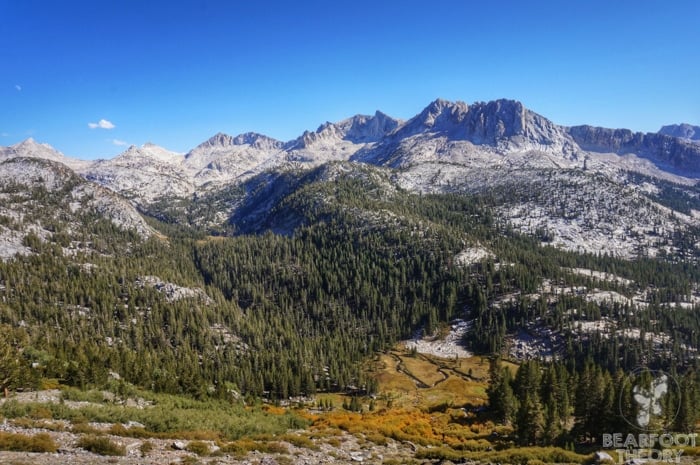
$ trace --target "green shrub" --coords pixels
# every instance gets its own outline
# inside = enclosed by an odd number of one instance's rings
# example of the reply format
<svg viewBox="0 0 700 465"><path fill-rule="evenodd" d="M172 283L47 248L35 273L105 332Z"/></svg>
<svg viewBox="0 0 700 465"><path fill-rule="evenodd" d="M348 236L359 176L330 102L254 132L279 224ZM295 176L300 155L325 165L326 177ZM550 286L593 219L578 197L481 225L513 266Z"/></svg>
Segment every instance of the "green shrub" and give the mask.
<svg viewBox="0 0 700 465"><path fill-rule="evenodd" d="M366 439L380 446L385 446L389 443L386 437L380 433L369 433L365 435Z"/></svg>
<svg viewBox="0 0 700 465"><path fill-rule="evenodd" d="M149 453L154 449L154 444L149 441L145 441L140 445L139 449L142 455L142 456L146 456Z"/></svg>
<svg viewBox="0 0 700 465"><path fill-rule="evenodd" d="M210 454L210 448L208 444L202 441L190 441L186 447L187 451L194 453L200 456L206 456Z"/></svg>
<svg viewBox="0 0 700 465"><path fill-rule="evenodd" d="M47 408L39 404L34 404L31 409L29 413L29 417L35 420L52 419L52 412Z"/></svg>
<svg viewBox="0 0 700 465"><path fill-rule="evenodd" d="M287 446L281 443L277 442L272 442L267 444L266 451L267 453L276 454L285 454L289 453L289 450Z"/></svg>
<svg viewBox="0 0 700 465"><path fill-rule="evenodd" d="M79 434L101 434L83 424L90 422L120 424L139 422L146 428L124 428L116 425L115 430L119 436L141 438L155 437L213 441L222 440L230 441L261 434L272 436L283 434L292 429L303 429L309 426L310 422L292 413L278 414L268 413L259 408L245 409L239 405L216 400L199 401L173 395L148 393L144 391L137 391L138 397L148 400L153 405L147 408L126 407L109 403L93 403L73 409L61 403L42 404L38 403L20 403L15 400L9 400L0 406L0 416L10 419L37 417L47 417L56 420L66 420L74 424L73 431ZM80 399L91 398L95 400L103 394L97 391L82 391L75 389L67 389L61 393L70 399Z"/></svg>
<svg viewBox="0 0 700 465"><path fill-rule="evenodd" d="M122 456L126 455L126 450L125 446L115 443L106 437L96 436L82 436L78 441L77 446L86 450L100 455L111 456Z"/></svg>
<svg viewBox="0 0 700 465"><path fill-rule="evenodd" d="M467 451L461 452L445 447L427 449L416 452L416 458L458 461L463 460L478 460L483 462L502 463L507 463L517 465L528 465L544 463L584 463L591 457L562 449L553 447L527 447L507 449L498 451Z"/></svg>
<svg viewBox="0 0 700 465"><path fill-rule="evenodd" d="M239 456L243 456L252 451L257 451L263 453L280 453L278 454L288 453L288 448L279 442L271 442L254 440L247 438L243 438L226 444L221 447L221 453L230 453ZM279 438L285 440L287 439Z"/></svg>
<svg viewBox="0 0 700 465"><path fill-rule="evenodd" d="M103 403L105 399L104 395L101 391L91 390L82 390L72 387L64 387L61 391L61 399L65 400L83 402L99 403Z"/></svg>
<svg viewBox="0 0 700 465"><path fill-rule="evenodd" d="M51 437L46 433L40 433L33 436L29 436L22 434L0 432L0 450L26 452L42 452L53 453L57 451L58 447Z"/></svg>
<svg viewBox="0 0 700 465"><path fill-rule="evenodd" d="M329 445L336 448L340 447L342 443L341 443L340 439L332 437L330 438L329 438L324 442Z"/></svg>
<svg viewBox="0 0 700 465"><path fill-rule="evenodd" d="M71 432L78 434L85 434L98 435L103 433L86 422L80 422L74 423L71 427Z"/></svg>
<svg viewBox="0 0 700 465"><path fill-rule="evenodd" d="M284 434L279 439L283 441L287 442L299 448L303 448L313 450L317 450L318 448L310 438L306 436L291 434Z"/></svg>
<svg viewBox="0 0 700 465"><path fill-rule="evenodd" d="M111 426L108 433L114 436L124 437L128 437L141 439L145 439L154 437L154 434L147 431L142 427L136 426L127 428L122 423L116 423Z"/></svg>

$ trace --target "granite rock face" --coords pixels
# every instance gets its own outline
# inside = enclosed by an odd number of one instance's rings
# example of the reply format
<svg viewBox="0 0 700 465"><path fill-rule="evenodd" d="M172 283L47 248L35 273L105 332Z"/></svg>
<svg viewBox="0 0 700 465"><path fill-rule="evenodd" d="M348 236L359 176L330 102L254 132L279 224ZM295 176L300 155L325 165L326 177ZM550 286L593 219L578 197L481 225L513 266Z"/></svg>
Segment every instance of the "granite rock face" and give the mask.
<svg viewBox="0 0 700 465"><path fill-rule="evenodd" d="M700 143L700 126L696 126L684 123L681 124L667 125L661 128L658 133L692 141L697 141L695 142Z"/></svg>
<svg viewBox="0 0 700 465"><path fill-rule="evenodd" d="M287 144L288 150L294 150L310 148L317 144L329 144L345 141L355 144L361 144L377 142L400 126L401 121L391 117L377 110L374 116L362 115L356 115L336 123L327 122L323 124L315 131L305 131L303 135Z"/></svg>
<svg viewBox="0 0 700 465"><path fill-rule="evenodd" d="M603 152L614 153L622 155L632 153L666 164L675 169L684 173L700 173L700 145L675 137L663 134L634 132L627 129L609 129L584 125L571 127L568 132L579 146L584 150L595 152Z"/></svg>

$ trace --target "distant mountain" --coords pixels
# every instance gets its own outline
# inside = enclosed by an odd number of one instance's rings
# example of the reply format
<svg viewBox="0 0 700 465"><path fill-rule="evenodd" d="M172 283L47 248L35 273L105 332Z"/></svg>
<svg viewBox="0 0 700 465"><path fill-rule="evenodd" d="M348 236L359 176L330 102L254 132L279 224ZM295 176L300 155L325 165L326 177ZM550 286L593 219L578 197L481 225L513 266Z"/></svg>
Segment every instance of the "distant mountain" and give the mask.
<svg viewBox="0 0 700 465"><path fill-rule="evenodd" d="M284 157L287 162L308 164L310 167L331 161L349 160L355 153L364 148L373 146L395 130L400 126L402 122L378 111L373 116L357 115L336 123L325 122L314 132L307 131L300 137L286 144Z"/></svg>
<svg viewBox="0 0 700 465"><path fill-rule="evenodd" d="M660 129L658 133L687 140L700 142L700 126L695 126L688 124L682 123L684 124L677 124L664 126Z"/></svg>
<svg viewBox="0 0 700 465"><path fill-rule="evenodd" d="M156 145L148 143L141 147L132 146L115 158L108 160L100 160L81 171L85 177L114 191L133 201L138 205L147 204L162 198L185 197L191 195L195 189L193 181L184 168L185 155L168 151Z"/></svg>
<svg viewBox="0 0 700 465"><path fill-rule="evenodd" d="M420 113L403 124L372 147L365 148L353 156L352 160L373 164L404 168L418 163L433 162L445 162L478 166L495 162L494 153L524 153L534 150L546 153L554 153L565 158L570 157L574 143L564 130L536 113L527 110L519 101L501 100L485 103L479 102L469 106L462 102L454 102L438 99L431 103Z"/></svg>
<svg viewBox="0 0 700 465"><path fill-rule="evenodd" d="M644 158L660 163L662 168L671 168L682 174L697 177L700 173L700 147L687 141L676 137L658 133L635 133L626 129L610 129L587 126L576 126L569 129L569 133L580 147L585 150L595 152L609 152L621 155L632 153Z"/></svg>
<svg viewBox="0 0 700 465"><path fill-rule="evenodd" d="M356 115L352 117L336 123L327 122L322 125L314 132L307 131L297 139L288 144L289 149L295 149L306 148L318 143L327 142L334 143L343 140L356 144L371 143L378 141L393 131L400 125L401 121L393 118L381 112L377 111L374 116L360 115Z"/></svg>
<svg viewBox="0 0 700 465"><path fill-rule="evenodd" d="M49 145L36 142L33 138L29 138L19 143L8 147L0 147L0 161L16 157L23 157L43 159L58 162L68 166L76 170L80 170L90 165L90 162L67 157Z"/></svg>
<svg viewBox="0 0 700 465"><path fill-rule="evenodd" d="M679 175L695 179L700 177L700 145L688 141L700 134L690 125L667 126L658 134L635 133L626 129L612 129L587 126L563 127L526 108L521 102L506 99L470 104L437 99L412 118L404 122L378 111L373 115L357 115L335 123L327 122L289 142L284 142L253 132L234 136L218 133L183 156L151 144L133 147L111 160L85 162L66 157L45 144L39 144L30 139L14 146L0 149L0 157L25 156L43 158L63 163L90 179L123 195L139 205L149 205L161 199L183 198L240 184L265 171L285 169L312 168L331 161L351 161L403 170L401 177L413 179L402 184L409 189L434 190L459 181L465 171L480 170L485 178L492 171L503 174L504 170L545 169L587 169L609 175L614 172L629 171L670 180ZM428 174L438 168L430 165L446 163L454 166L449 171L440 166L438 178ZM420 178L437 181L427 184L412 173L421 172Z"/></svg>
<svg viewBox="0 0 700 465"><path fill-rule="evenodd" d="M234 137L220 132L190 151L185 157L184 166L196 186L219 186L252 176L256 171L260 167L276 153L280 151L284 145L282 142L257 133L250 132Z"/></svg>
<svg viewBox="0 0 700 465"><path fill-rule="evenodd" d="M506 99L469 104L437 99L405 122L378 111L371 115L357 115L335 123L327 122L287 143L253 132L232 136L219 132L184 155L153 145L133 146L111 160L84 162L66 157L47 145L30 140L0 150L0 160L18 157L40 158L61 163L87 179L123 196L143 212L168 222L183 222L214 231L258 232L268 228L290 234L302 221L285 207L285 198L291 195L310 196L310 185L321 181L308 173L340 173L352 177L375 176L386 177L395 189L424 193L496 194L499 219L531 235L547 229L549 242L571 250L606 251L624 257L633 257L642 249L653 255L667 249L654 242L655 234L670 237L673 227L684 229L700 227L695 211L700 211L694 186L700 178L700 145L674 135L636 133L626 129L612 129L589 126L563 127L526 108L521 102ZM692 127L663 131L695 137ZM637 231L622 242L618 231ZM318 207L324 203L318 198L309 203ZM680 214L668 216L668 207ZM647 225L652 218L657 226Z"/></svg>

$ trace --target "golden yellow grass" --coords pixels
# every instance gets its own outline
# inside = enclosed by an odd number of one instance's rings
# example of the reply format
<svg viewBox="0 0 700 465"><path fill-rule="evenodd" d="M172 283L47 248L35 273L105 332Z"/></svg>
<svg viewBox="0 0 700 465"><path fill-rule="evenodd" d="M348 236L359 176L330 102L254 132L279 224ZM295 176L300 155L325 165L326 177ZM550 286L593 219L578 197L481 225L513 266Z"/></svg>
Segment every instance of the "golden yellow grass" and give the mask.
<svg viewBox="0 0 700 465"><path fill-rule="evenodd" d="M440 403L454 406L476 406L486 403L486 390L488 379L488 359L481 357L472 357L464 359L443 359L421 355L412 356L406 351L397 350L389 354L381 354L368 364L368 375L377 379L379 396L376 404L377 408L383 408L389 405L395 408L430 408ZM396 369L399 360L412 376L421 380L429 388L420 388L412 377ZM446 380L440 370L448 376Z"/></svg>
<svg viewBox="0 0 700 465"><path fill-rule="evenodd" d="M397 363L393 356L386 354L380 354L378 363L376 364L377 370L373 375L379 384L379 392L391 394L397 394L401 395L416 392L416 386L414 381L404 374L397 371L396 367Z"/></svg>
<svg viewBox="0 0 700 465"><path fill-rule="evenodd" d="M439 382L443 381L445 377L439 370L439 367L435 364L428 361L419 356L399 356L399 358L404 367L408 372L427 386L432 386Z"/></svg>

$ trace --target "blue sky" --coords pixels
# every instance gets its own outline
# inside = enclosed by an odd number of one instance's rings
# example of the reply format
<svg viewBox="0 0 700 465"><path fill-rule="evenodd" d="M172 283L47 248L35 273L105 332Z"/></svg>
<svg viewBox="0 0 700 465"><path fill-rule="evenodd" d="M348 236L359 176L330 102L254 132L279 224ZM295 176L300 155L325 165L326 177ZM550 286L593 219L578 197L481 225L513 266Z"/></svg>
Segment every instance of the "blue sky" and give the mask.
<svg viewBox="0 0 700 465"><path fill-rule="evenodd" d="M448 1L256 2L196 0L184 1L93 1L0 0L0 145L11 145L29 137L51 144L65 154L82 158L112 157L127 148L120 144L154 143L183 153L218 132L234 134L253 130L286 141L323 123L379 109L395 117L410 118L437 97L468 102L505 98L519 99L529 108L563 125L588 124L655 132L663 124L683 122L700 125L700 1L676 1Z"/></svg>

